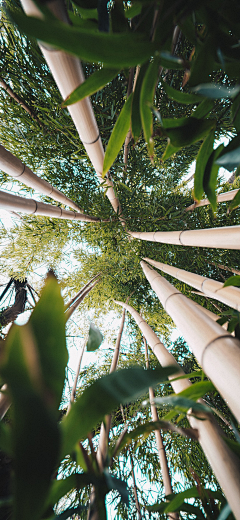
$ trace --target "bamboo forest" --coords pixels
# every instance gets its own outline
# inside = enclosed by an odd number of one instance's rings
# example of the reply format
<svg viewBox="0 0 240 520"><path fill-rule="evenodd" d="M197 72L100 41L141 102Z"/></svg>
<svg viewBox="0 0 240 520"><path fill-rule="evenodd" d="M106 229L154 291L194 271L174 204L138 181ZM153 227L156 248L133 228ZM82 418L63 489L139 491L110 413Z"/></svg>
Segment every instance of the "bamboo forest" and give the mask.
<svg viewBox="0 0 240 520"><path fill-rule="evenodd" d="M240 520L240 110L240 2L236 0L1 0L0 61L0 273L0 520L199 520Z"/></svg>

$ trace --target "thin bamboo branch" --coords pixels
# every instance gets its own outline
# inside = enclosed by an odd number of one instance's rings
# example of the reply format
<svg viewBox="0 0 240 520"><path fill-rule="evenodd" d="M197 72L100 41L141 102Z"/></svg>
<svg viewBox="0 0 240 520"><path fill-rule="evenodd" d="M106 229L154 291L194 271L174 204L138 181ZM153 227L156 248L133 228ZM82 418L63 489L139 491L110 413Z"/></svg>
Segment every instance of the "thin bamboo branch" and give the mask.
<svg viewBox="0 0 240 520"><path fill-rule="evenodd" d="M205 295L209 297L217 300L239 311L240 311L240 289L234 286L224 287L224 283L216 281L203 276L180 269L173 266L152 260L148 258L143 259L155 267L185 283L193 287Z"/></svg>
<svg viewBox="0 0 240 520"><path fill-rule="evenodd" d="M101 275L101 272L99 272L82 288L80 290L71 300L69 300L65 306L65 310L66 309L70 308L75 301L83 292L84 291L90 286L93 281Z"/></svg>
<svg viewBox="0 0 240 520"><path fill-rule="evenodd" d="M142 520L142 517L141 510L138 498L136 482L134 468L134 464L133 459L131 451L129 455L131 464L131 470L133 482L133 487L135 503L136 508L137 512L138 520Z"/></svg>
<svg viewBox="0 0 240 520"><path fill-rule="evenodd" d="M233 190L217 195L217 202L223 202L233 200L233 199L238 191L240 190L238 189L234 189L236 190ZM195 202L191 205L186 208L185 207L185 211L191 211L198 207L208 205L210 204L210 202L207 198L202 200L198 202Z"/></svg>
<svg viewBox="0 0 240 520"><path fill-rule="evenodd" d="M185 246L206 247L224 249L240 249L240 225L234 226L215 228L191 230L186 230L166 232L162 232L158 231L154 232L132 232L128 230L128 234L134 238L149 241L170 244L175 244Z"/></svg>
<svg viewBox="0 0 240 520"><path fill-rule="evenodd" d="M209 263L217 268L227 271L231 272L235 274L240 275L240 270L239 270L225 266L221 264L217 264L214 262L210 261Z"/></svg>
<svg viewBox="0 0 240 520"><path fill-rule="evenodd" d="M71 307L70 307L65 311L66 321L72 316L73 312L77 309L80 304L91 290L93 289L98 282L100 280L96 280L90 287L88 287L83 291L82 291L80 295L75 301L72 305Z"/></svg>
<svg viewBox="0 0 240 520"><path fill-rule="evenodd" d="M160 429L156 429L155 432L155 436L158 453L160 468L162 472L163 483L165 491L165 495L169 495L173 493L170 474L168 465L167 460L166 453ZM159 419L156 406L155 407L154 400L155 396L153 388L149 387L149 397L151 409L152 421L158 421ZM143 335L143 340L145 349L145 353L146 367L148 370L149 366L149 360L147 343L145 338ZM179 516L178 513L169 513L168 517L173 520L178 520Z"/></svg>
<svg viewBox="0 0 240 520"><path fill-rule="evenodd" d="M102 221L99 218L63 209L57 206L52 205L37 201L33 199L22 197L15 195L2 191L0 191L0 208L8 211L12 211L16 210L26 214L46 216L54 218L58 218L72 220L77 220L85 222L98 222Z"/></svg>
<svg viewBox="0 0 240 520"><path fill-rule="evenodd" d="M224 491L237 520L240 520L238 501L238 483L240 480L240 468L233 453L228 447L223 438L224 434L216 422L213 416L208 416L208 414L201 414L200 418L205 420L198 420L194 415L188 415L188 419L192 428L198 429L199 441L208 460L220 484ZM162 366L174 365L179 368L178 377L184 373L173 356L162 344L157 336L136 310L122 302L116 302L128 310L135 320L157 358ZM173 376L169 379L173 389L176 393L180 392L192 385L188 379L181 379L177 381L171 381ZM197 336L194 337L196 342ZM150 271L154 271L149 268Z"/></svg>
<svg viewBox="0 0 240 520"><path fill-rule="evenodd" d="M114 210L119 216L120 222L124 225L126 224L122 215L122 210L119 199L115 193L113 183L108 174L104 179L102 178L104 155L104 150L90 99L86 98L72 105L67 107L72 118L81 140L86 150L90 160L96 172L100 184L104 184L107 189L106 194ZM62 96L64 100L81 84L84 82L84 74L79 59L62 51L57 50L47 45L39 44L41 50ZM49 8L57 18L65 23L69 23L68 17L63 2L56 0L48 3ZM39 18L44 18L41 12L32 0L21 0L22 5L27 15Z"/></svg>
<svg viewBox="0 0 240 520"><path fill-rule="evenodd" d="M16 101L19 105L21 105L24 110L42 127L43 125L41 121L38 118L32 109L19 97L5 81L1 76L0 78L0 86L8 93L10 97Z"/></svg>
<svg viewBox="0 0 240 520"><path fill-rule="evenodd" d="M27 186L34 189L40 193L45 195L63 204L67 205L78 212L83 213L83 210L75 203L59 190L55 188L49 183L45 180L40 178L29 169L21 160L16 157L2 146L0 146L0 169L12 177L18 180Z"/></svg>

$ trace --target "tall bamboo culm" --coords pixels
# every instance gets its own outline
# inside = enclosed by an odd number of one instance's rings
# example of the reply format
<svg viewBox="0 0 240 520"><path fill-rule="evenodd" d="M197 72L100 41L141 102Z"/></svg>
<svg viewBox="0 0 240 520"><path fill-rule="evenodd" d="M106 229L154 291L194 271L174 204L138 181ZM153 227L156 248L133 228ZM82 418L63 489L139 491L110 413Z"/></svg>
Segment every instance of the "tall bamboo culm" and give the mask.
<svg viewBox="0 0 240 520"><path fill-rule="evenodd" d="M37 201L33 199L22 197L15 195L2 191L0 191L0 208L9 211L14 212L19 211L26 214L35 215L46 216L54 218L58 218L70 220L77 220L85 222L100 222L101 220L96 217L90 216L86 214L77 213L73 211L63 209L57 206L52 205Z"/></svg>
<svg viewBox="0 0 240 520"><path fill-rule="evenodd" d="M209 297L217 300L239 311L240 311L240 289L236 287L231 286L227 287L223 287L224 283L216 281L203 276L180 269L173 266L152 260L148 258L143 259L155 267L185 283L193 287L202 293Z"/></svg>
<svg viewBox="0 0 240 520"><path fill-rule="evenodd" d="M59 190L55 188L49 183L46 180L42 179L32 172L21 160L14 156L11 152L7 151L4 147L0 145L0 169L12 177L18 180L27 186L34 189L40 193L45 195L63 204L64 204L81 213L84 211L75 203Z"/></svg>
<svg viewBox="0 0 240 520"><path fill-rule="evenodd" d="M169 495L173 493L171 479L167 460L166 453L160 429L154 431L158 453L160 468L162 473L163 485L164 485L165 495ZM154 403L155 394L153 388L149 387L149 397L151 409L152 421L158 421L159 419L157 409ZM145 338L143 335L143 339L145 350L145 354L146 368L149 369L149 360L147 343ZM179 518L178 513L168 513L168 518L172 520L178 520Z"/></svg>
<svg viewBox="0 0 240 520"><path fill-rule="evenodd" d="M220 484L235 515L237 520L240 520L239 501L240 468L235 456L224 441L223 436L224 435L213 416L201 414L200 417L205 420L199 420L189 414L188 418L190 425L198 430L199 438L199 442L214 472L219 483ZM139 314L135 309L122 302L115 302L128 310L135 320L152 350L162 366L175 365L178 370L176 377L184 374L184 373L173 356L164 346L151 328ZM176 381L171 381L174 375L169 379L175 394L187 389L191 384L188 379L184 379Z"/></svg>
<svg viewBox="0 0 240 520"><path fill-rule="evenodd" d="M225 331L220 325L204 314L199 307L197 308L192 301L180 292L158 273L147 265L145 262L140 262L143 270L152 288L156 293L163 306L173 320L187 342L204 371L216 387L221 395L225 399L236 418L240 422L240 404L239 400L240 390L240 342Z"/></svg>
<svg viewBox="0 0 240 520"><path fill-rule="evenodd" d="M233 200L233 199L239 190L238 189L234 189L236 190L233 190L217 195L217 202L224 202L228 201ZM208 205L210 204L209 200L207 198L205 199L200 200L202 201L196 202L186 208L185 211L191 211L198 207Z"/></svg>
<svg viewBox="0 0 240 520"><path fill-rule="evenodd" d="M68 107L69 112L72 118L81 140L86 150L92 164L95 170L100 183L105 183L107 189L106 194L115 212L119 214L123 224L125 219L121 218L122 210L119 200L115 193L112 180L106 176L103 180L102 176L104 156L104 150L90 99L86 98ZM45 45L39 45L56 83L64 100L85 80L81 64L79 59L62 51L56 50L49 46ZM68 15L63 2L59 0L48 2L49 8L58 19L66 23L69 23ZM21 0L22 5L27 15L39 18L43 18L43 14L31 0Z"/></svg>
<svg viewBox="0 0 240 520"><path fill-rule="evenodd" d="M154 232L136 232L128 231L128 233L131 237L143 240L162 243L180 245L185 246L206 247L224 249L240 249L240 226L228 226L230 227L212 228L208 229L186 230L163 232L158 231Z"/></svg>

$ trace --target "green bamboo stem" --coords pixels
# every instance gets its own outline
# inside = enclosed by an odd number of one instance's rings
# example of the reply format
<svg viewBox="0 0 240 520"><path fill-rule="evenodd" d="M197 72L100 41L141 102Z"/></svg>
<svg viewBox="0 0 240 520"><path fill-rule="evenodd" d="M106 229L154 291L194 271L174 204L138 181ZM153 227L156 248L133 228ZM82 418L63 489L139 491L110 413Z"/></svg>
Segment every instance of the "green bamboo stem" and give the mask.
<svg viewBox="0 0 240 520"><path fill-rule="evenodd" d="M102 221L99 218L63 209L62 208L34 200L35 199L26 198L15 195L2 191L0 191L0 208L9 211L19 211L27 214L34 215L47 216L53 218L58 218L70 220L78 220L84 222L98 222Z"/></svg>
<svg viewBox="0 0 240 520"><path fill-rule="evenodd" d="M156 231L154 232L133 232L128 230L128 233L131 237L143 240L168 244L173 244L185 246L206 247L224 249L240 249L240 225L234 226L215 228L191 230L185 230L165 232Z"/></svg>
<svg viewBox="0 0 240 520"><path fill-rule="evenodd" d="M206 414L201 414L201 421L189 414L188 419L192 428L198 429L199 442L232 508L237 520L240 520L240 516L238 504L238 497L239 493L238 484L240 480L240 468L235 456L224 441L224 434L216 422L213 416L209 416ZM122 302L116 302L130 312L138 325L143 335L162 366L174 365L179 368L178 377L184 373L171 353L165 348L149 325L145 321L134 308ZM177 381L172 381L173 376L169 379L174 392L178 393L192 385L188 379L181 379ZM151 277L155 280L157 273L144 264L144 272L148 270L154 273ZM194 340L198 340L198 335L194 335ZM201 323L201 330L200 334L204 331ZM179 306L181 310L182 304L180 300ZM206 317L207 321L212 321L210 318ZM214 327L217 324L213 323ZM170 298L170 301L174 298Z"/></svg>
<svg viewBox="0 0 240 520"><path fill-rule="evenodd" d="M10 152L0 145L0 169L15 179L19 180L23 184L34 189L40 193L49 197L63 204L64 204L81 213L84 211L75 203L59 190L55 188L49 183L46 180L42 179L32 172L21 160L16 157Z"/></svg>
<svg viewBox="0 0 240 520"><path fill-rule="evenodd" d="M227 287L222 287L225 285L221 282L219 282L209 278L177 268L173 266L152 260L148 258L143 259L155 267L185 283L193 287L205 295L209 297L217 300L239 311L240 311L240 289L236 287L231 286Z"/></svg>

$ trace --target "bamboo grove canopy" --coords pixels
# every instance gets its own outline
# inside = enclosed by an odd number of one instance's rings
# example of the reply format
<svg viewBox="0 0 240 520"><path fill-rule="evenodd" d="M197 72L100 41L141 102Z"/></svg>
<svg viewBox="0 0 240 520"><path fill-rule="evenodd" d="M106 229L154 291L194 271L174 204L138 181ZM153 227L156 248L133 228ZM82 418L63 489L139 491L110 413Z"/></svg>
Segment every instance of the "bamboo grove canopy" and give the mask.
<svg viewBox="0 0 240 520"><path fill-rule="evenodd" d="M55 270L69 302L64 305L56 278L51 271L27 325L13 326L0 345L1 411L0 447L8 477L0 504L5 519L36 520L59 518L105 519L108 492L121 494L116 507L119 518L165 518L240 519L239 494L240 472L239 454L240 292L239 260L240 240L239 204L240 140L240 7L237 0L124 1L86 0L19 0L5 2L1 13L0 142L0 207L12 215L11 229L1 226L1 271L13 280L25 280L40 268ZM85 369L80 387L77 383L84 349L95 350L101 345L102 334L92 324L82 350L70 401L66 404L65 373L67 362L65 323L71 332L72 314L87 309L99 315L114 310L117 317L121 306L124 311L113 358L107 352L103 367ZM134 467L136 460L149 489L160 479L161 494L147 502ZM119 350L127 311L131 351ZM175 324L186 343L171 344L171 334ZM174 483L174 474L183 472L183 492ZM189 189L186 175L190 166L194 173L193 190ZM151 417L139 398L149 394ZM130 468L133 492L127 490L125 473ZM155 441L161 470L153 460ZM150 467L158 475L150 480ZM232 183L226 182L226 171Z"/></svg>

